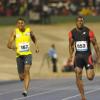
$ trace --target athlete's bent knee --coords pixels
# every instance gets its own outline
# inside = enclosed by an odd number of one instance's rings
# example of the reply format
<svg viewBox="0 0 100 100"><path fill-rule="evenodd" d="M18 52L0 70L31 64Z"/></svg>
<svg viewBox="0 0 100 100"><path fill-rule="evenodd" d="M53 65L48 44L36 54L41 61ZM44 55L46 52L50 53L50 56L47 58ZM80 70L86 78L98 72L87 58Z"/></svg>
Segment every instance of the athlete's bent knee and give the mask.
<svg viewBox="0 0 100 100"><path fill-rule="evenodd" d="M24 74L20 74L22 75L19 75L20 80L23 81L24 79Z"/></svg>
<svg viewBox="0 0 100 100"><path fill-rule="evenodd" d="M87 77L89 81L90 79L90 81L94 79L94 76L88 76L89 77Z"/></svg>
<svg viewBox="0 0 100 100"><path fill-rule="evenodd" d="M87 75L88 80L93 80L95 75L96 74L92 71L91 73L91 71L89 72L88 70Z"/></svg>

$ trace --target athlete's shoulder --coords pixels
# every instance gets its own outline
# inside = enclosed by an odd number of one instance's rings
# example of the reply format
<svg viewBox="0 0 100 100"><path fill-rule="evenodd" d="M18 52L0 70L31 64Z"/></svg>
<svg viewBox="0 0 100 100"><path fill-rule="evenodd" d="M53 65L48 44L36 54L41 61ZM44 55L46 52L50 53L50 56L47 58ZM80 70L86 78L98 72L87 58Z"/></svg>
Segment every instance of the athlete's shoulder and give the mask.
<svg viewBox="0 0 100 100"><path fill-rule="evenodd" d="M85 26L84 28L87 32L88 31L90 38L91 36L94 37L94 32L89 28Z"/></svg>
<svg viewBox="0 0 100 100"><path fill-rule="evenodd" d="M27 26L24 28L28 31L31 31L31 28L28 26Z"/></svg>
<svg viewBox="0 0 100 100"><path fill-rule="evenodd" d="M72 33L76 31L76 28L74 28L70 30L69 33Z"/></svg>
<svg viewBox="0 0 100 100"><path fill-rule="evenodd" d="M84 26L84 30L90 31L90 28L86 26Z"/></svg>
<svg viewBox="0 0 100 100"><path fill-rule="evenodd" d="M71 31L72 32L74 32L78 29L75 28L74 27Z"/></svg>
<svg viewBox="0 0 100 100"><path fill-rule="evenodd" d="M72 39L74 34L76 30L76 28L73 28L68 34L69 40L71 40Z"/></svg>
<svg viewBox="0 0 100 100"><path fill-rule="evenodd" d="M71 32L72 36L76 35L77 31L77 28L73 28L70 32Z"/></svg>

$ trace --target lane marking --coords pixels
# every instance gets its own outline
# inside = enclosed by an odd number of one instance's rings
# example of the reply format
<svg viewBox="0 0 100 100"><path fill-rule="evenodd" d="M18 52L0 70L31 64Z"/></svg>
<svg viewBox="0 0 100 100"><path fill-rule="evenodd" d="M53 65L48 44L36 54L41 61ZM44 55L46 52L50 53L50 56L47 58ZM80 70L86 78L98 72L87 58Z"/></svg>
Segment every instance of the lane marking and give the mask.
<svg viewBox="0 0 100 100"><path fill-rule="evenodd" d="M16 90L9 91L2 93L0 93L0 96L7 94L9 94L15 92L23 91L23 89L14 89ZM41 90L47 90L47 89L35 87L28 89L31 90L37 89L38 91L38 89Z"/></svg>
<svg viewBox="0 0 100 100"><path fill-rule="evenodd" d="M69 100L77 97L81 95L79 94L76 95L64 98L61 100ZM90 94L95 92L100 91L100 87L99 89L97 89L85 92L85 94Z"/></svg>
<svg viewBox="0 0 100 100"><path fill-rule="evenodd" d="M1 93L0 92L0 96L11 93L16 92L23 91L23 89L14 89L16 90L9 91L9 90L5 92ZM45 90L43 91L48 90L52 88L45 88L47 89L43 88L44 86L44 84L42 88L41 86L39 87L29 88L29 90L40 89L40 90L42 89ZM48 84L52 85L51 84L50 81ZM67 79L70 81L73 81L71 80ZM49 79L48 78L48 80L49 80ZM31 84L32 84L32 83L31 82Z"/></svg>
<svg viewBox="0 0 100 100"><path fill-rule="evenodd" d="M65 87L63 88L56 89L45 91L46 92L37 93L33 95L27 96L26 99L32 97L42 95L54 92L63 90L72 89L71 87L67 87L66 89ZM20 100L25 99L25 97L21 97L21 98L12 99L15 100ZM76 88L73 88L73 90L76 90Z"/></svg>
<svg viewBox="0 0 100 100"><path fill-rule="evenodd" d="M3 95L15 92L22 91L22 89L16 89L11 91L7 90L9 91L6 90L6 92L0 93L0 96ZM48 89L52 89L50 88L45 89L43 87L33 87L35 88L30 88L30 90L37 89L42 89L47 90ZM93 81L92 84L96 82L100 82L97 80L95 81ZM86 82L86 84L84 85L91 84L90 82ZM72 81L72 80L67 79L67 80ZM94 86L94 88L95 88L95 87Z"/></svg>
<svg viewBox="0 0 100 100"><path fill-rule="evenodd" d="M17 90L7 91L8 92L0 93L0 96L5 95L5 94L13 93L13 92L19 92L19 91L22 91L22 89L17 89ZM34 90L34 89L43 89L43 91L49 91L49 89L52 89L52 88L47 88L47 89L45 89L42 87L39 88L39 87L30 88L30 90ZM92 83L99 82L98 80L94 81ZM85 85L89 83L89 84L92 84L90 82L86 82L86 84ZM71 86L66 88L66 90L68 88L72 89L72 88L70 88ZM92 89L94 88L94 85ZM55 88L55 89L58 89L58 88ZM36 94L34 94L35 96ZM95 89L98 90L96 89L97 87ZM70 80L69 80L70 81ZM54 89L54 88L53 89ZM41 95L41 94L40 94Z"/></svg>

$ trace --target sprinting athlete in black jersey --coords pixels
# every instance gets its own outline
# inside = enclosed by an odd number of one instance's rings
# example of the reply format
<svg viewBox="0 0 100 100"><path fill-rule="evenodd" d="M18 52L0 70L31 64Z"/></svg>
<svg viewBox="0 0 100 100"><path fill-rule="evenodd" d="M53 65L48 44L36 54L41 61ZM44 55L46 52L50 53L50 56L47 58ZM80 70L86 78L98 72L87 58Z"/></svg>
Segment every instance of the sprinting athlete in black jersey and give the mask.
<svg viewBox="0 0 100 100"><path fill-rule="evenodd" d="M98 62L100 62L100 53L98 45L95 37L94 34L88 27L84 26L84 18L82 16L78 16L76 20L76 28L72 29L69 33L69 56L70 54L69 58L68 63L72 62L73 56L73 52L74 54L74 65L76 77L76 83L78 88L81 95L82 100L86 100L86 98L84 92L82 77L82 73L84 66L86 70L87 79L88 78L89 80L93 80L94 76L95 76L93 64L92 59L91 52L91 48L90 44L92 43L93 46L96 52L98 58Z"/></svg>

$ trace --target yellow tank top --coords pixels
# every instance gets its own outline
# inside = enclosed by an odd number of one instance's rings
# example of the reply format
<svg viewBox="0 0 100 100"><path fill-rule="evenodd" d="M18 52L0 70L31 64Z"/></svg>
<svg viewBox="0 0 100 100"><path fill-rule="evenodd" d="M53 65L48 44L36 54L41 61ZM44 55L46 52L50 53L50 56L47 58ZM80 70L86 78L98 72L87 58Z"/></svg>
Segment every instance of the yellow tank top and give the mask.
<svg viewBox="0 0 100 100"><path fill-rule="evenodd" d="M28 55L33 53L30 51L30 41L31 43L30 34L30 28L25 28L25 30L26 31L22 32L17 28L15 29L16 35L15 43L16 45L16 49L17 57L21 55Z"/></svg>

